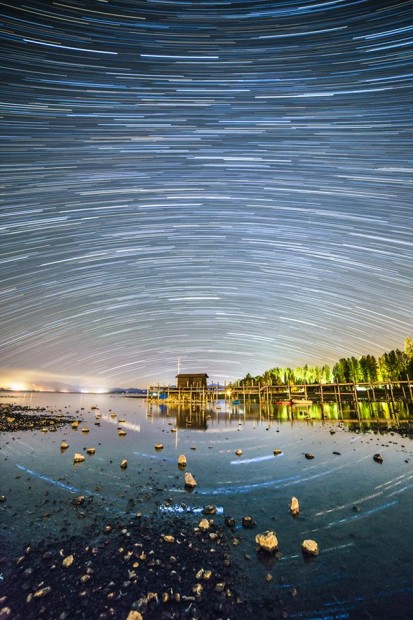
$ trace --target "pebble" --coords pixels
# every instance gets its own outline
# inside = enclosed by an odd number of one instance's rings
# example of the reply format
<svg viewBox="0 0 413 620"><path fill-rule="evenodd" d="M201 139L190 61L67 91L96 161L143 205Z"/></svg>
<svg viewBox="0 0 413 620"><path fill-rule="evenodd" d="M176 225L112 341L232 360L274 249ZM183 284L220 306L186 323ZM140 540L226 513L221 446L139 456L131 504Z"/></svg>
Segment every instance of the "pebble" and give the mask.
<svg viewBox="0 0 413 620"><path fill-rule="evenodd" d="M64 568L68 568L73 565L74 561L74 556L72 555L68 555L70 556L65 557L63 561L62 560L62 565Z"/></svg>

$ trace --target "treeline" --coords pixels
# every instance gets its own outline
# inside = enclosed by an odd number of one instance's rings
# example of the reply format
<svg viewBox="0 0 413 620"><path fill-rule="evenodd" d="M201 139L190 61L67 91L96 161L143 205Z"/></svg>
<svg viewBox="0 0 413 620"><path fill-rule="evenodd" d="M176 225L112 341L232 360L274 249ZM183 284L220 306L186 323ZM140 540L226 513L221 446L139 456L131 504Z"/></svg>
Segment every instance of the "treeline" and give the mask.
<svg viewBox="0 0 413 620"><path fill-rule="evenodd" d="M249 373L237 383L241 385L259 384L264 385L284 385L321 383L370 382L413 379L413 340L407 337L404 341L404 350L395 349L378 357L371 355L364 355L359 358L353 356L348 358L341 358L332 368L326 364L322 366L311 366L307 365L293 369L289 368L276 367L266 371L261 375L253 377Z"/></svg>

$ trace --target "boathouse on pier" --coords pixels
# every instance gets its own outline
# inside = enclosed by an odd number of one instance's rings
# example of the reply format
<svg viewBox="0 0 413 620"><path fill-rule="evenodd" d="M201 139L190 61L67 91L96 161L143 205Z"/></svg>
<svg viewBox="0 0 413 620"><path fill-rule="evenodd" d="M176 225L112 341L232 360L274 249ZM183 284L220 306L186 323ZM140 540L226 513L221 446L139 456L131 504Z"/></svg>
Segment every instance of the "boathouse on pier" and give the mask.
<svg viewBox="0 0 413 620"><path fill-rule="evenodd" d="M205 373L181 373L176 375L177 383L177 388L207 388L207 381L208 375Z"/></svg>

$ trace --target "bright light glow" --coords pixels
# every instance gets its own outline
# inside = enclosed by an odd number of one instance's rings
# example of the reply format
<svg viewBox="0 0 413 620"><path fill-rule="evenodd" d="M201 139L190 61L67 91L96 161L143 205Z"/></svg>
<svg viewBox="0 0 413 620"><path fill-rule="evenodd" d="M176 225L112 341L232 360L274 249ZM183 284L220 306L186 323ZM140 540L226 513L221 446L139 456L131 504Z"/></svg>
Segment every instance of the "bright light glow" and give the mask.
<svg viewBox="0 0 413 620"><path fill-rule="evenodd" d="M15 382L11 384L10 389L13 391L24 391L28 389L28 388L27 384Z"/></svg>

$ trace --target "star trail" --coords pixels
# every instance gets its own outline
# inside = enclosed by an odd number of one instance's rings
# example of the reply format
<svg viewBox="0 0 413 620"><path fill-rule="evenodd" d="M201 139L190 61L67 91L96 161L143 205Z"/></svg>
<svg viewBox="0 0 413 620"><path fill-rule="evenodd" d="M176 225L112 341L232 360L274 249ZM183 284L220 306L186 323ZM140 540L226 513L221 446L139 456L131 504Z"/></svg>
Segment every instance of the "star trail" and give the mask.
<svg viewBox="0 0 413 620"><path fill-rule="evenodd" d="M412 85L413 7L410 1L331 0L235 1L113 0L29 0L25 2L0 2L2 91L2 205L0 213L0 386L19 381L30 385L62 385L95 387L144 386L151 382L173 383L179 357L181 372L207 372L212 380L228 381L277 366L334 363L341 357L375 354L400 347L413 326Z"/></svg>

